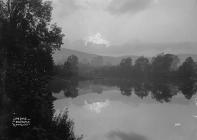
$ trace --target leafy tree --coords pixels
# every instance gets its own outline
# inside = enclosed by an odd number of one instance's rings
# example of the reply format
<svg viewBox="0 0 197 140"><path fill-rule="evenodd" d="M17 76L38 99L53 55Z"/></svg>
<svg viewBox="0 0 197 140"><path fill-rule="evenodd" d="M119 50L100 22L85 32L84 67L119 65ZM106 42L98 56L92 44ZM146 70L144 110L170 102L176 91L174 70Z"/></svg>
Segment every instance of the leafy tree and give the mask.
<svg viewBox="0 0 197 140"><path fill-rule="evenodd" d="M58 28L55 24L50 26L51 14L52 9L49 2L42 2L42 0L9 0L1 1L0 2L0 23L1 27L0 32L0 41L1 47L0 49L2 57L2 71L1 75L3 91L5 95L5 88L6 83L5 83L7 75L7 70L16 63L24 61L31 50L33 56L40 51L47 54L50 54L48 57L50 57L53 50L60 48L62 41L63 36L59 27ZM42 63L44 67L48 67L51 63Z"/></svg>
<svg viewBox="0 0 197 140"><path fill-rule="evenodd" d="M69 140L81 140L83 137L83 135L82 135L78 137L75 136L74 132L73 128L74 130L74 122L68 118L68 112L66 109L65 111L60 113L60 114L55 115L55 117L53 119L53 123L52 127L53 132L51 132L55 135L51 136L57 138L54 140L59 139L64 140L66 138Z"/></svg>
<svg viewBox="0 0 197 140"><path fill-rule="evenodd" d="M173 72L177 69L179 60L177 56L170 54L161 54L156 57L152 59L152 63L151 68L152 66L151 70L153 78L160 79L158 78L163 78L167 79L167 78L171 77L172 73Z"/></svg>
<svg viewBox="0 0 197 140"><path fill-rule="evenodd" d="M132 65L132 60L129 56L128 58L123 58L120 63L120 67L125 68L130 68Z"/></svg>
<svg viewBox="0 0 197 140"><path fill-rule="evenodd" d="M54 50L59 49L62 44L63 35L60 28L55 24L51 24L51 2L39 0L0 0L0 33L1 75L1 95L7 99L7 104L4 103L6 112L3 114L7 114L5 118L9 120L6 121L7 125L3 127L7 129L6 130L2 139L32 140L51 139L64 139L59 136L54 137L53 129L54 129L52 121L53 113L52 95L48 88L48 82L52 75L53 65L52 54ZM11 123L13 118L13 112L17 118L24 116L31 119L31 125L27 127L13 127ZM73 137L63 137L66 139L75 139L74 135ZM68 131L68 134L73 132Z"/></svg>
<svg viewBox="0 0 197 140"><path fill-rule="evenodd" d="M197 79L197 66L196 64L191 57L188 57L179 68L178 70L178 74L179 78L186 79L191 79L189 80L193 79L197 80L196 77Z"/></svg>
<svg viewBox="0 0 197 140"><path fill-rule="evenodd" d="M150 68L149 60L147 58L143 57L139 57L135 62L134 69L134 73L135 77L140 78L146 78L148 76L149 72L149 66Z"/></svg>
<svg viewBox="0 0 197 140"><path fill-rule="evenodd" d="M76 76L74 77L78 76L78 60L77 56L73 55L72 55L68 57L66 63L65 61L63 71L65 72L65 76L71 77L69 76Z"/></svg>
<svg viewBox="0 0 197 140"><path fill-rule="evenodd" d="M130 77L132 72L132 60L129 56L128 58L124 58L121 60L119 69L120 71L119 72L121 76L126 77Z"/></svg>

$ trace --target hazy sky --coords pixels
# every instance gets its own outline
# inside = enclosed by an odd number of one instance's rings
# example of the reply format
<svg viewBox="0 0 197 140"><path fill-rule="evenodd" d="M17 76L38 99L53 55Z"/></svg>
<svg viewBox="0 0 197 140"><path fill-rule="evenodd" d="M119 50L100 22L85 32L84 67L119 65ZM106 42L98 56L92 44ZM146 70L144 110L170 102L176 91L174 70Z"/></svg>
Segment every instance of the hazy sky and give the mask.
<svg viewBox="0 0 197 140"><path fill-rule="evenodd" d="M86 42L93 42L97 44L106 44L107 46L112 45L123 44L133 42L183 42L188 41L197 42L197 0L53 0L53 5L54 9L53 14L53 21L57 22L59 26L61 26L65 34L65 38L69 40L86 40Z"/></svg>

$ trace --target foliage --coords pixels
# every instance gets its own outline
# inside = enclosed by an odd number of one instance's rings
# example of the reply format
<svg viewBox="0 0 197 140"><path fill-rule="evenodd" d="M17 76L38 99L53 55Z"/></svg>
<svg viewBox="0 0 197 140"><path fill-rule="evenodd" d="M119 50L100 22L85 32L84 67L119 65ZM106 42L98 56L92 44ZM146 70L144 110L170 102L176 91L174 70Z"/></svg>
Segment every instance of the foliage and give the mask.
<svg viewBox="0 0 197 140"><path fill-rule="evenodd" d="M154 79L154 77L157 78L169 78L171 76L172 72L176 70L177 68L177 67L179 60L177 56L170 54L161 54L156 57L152 59L151 72Z"/></svg>
<svg viewBox="0 0 197 140"><path fill-rule="evenodd" d="M54 50L59 49L62 44L62 39L64 35L61 33L61 29L55 24L51 24L51 2L39 0L0 0L0 39L1 69L1 101L4 106L0 115L4 116L4 122L0 128L5 128L2 138L0 139L21 140L43 140L76 139L73 134L73 132L67 132L67 134L72 133L73 137L60 137L65 135L61 134L60 136L56 136L53 132L54 127L53 115L52 93L48 90L48 83L52 76L53 64L52 54ZM30 118L31 122L29 126L25 127L14 127L11 123L13 118L13 114L18 117L24 116ZM67 127L71 127L69 123L65 123L61 126ZM62 125L62 121L57 124ZM58 128L59 131L64 132L62 131Z"/></svg>
<svg viewBox="0 0 197 140"><path fill-rule="evenodd" d="M68 112L67 110L54 116L53 121L52 130L54 131L53 134L54 132L54 137L57 137L58 135L58 138L62 139L62 140L66 138L70 140L80 140L84 137L82 135L78 137L75 136L74 132L73 128L74 130L74 122L68 118Z"/></svg>
<svg viewBox="0 0 197 140"><path fill-rule="evenodd" d="M150 67L149 60L147 58L143 57L139 57L135 62L133 74L134 73L133 75L136 77L138 77L140 79L144 79L148 77L150 73Z"/></svg>
<svg viewBox="0 0 197 140"><path fill-rule="evenodd" d="M77 56L73 55L72 55L68 57L66 62L64 64L63 70L66 76L70 77L71 76L78 76L78 60Z"/></svg>
<svg viewBox="0 0 197 140"><path fill-rule="evenodd" d="M179 78L186 79L193 79L197 78L196 75L197 77L197 66L196 64L191 57L188 57L185 61L179 68L178 72Z"/></svg>

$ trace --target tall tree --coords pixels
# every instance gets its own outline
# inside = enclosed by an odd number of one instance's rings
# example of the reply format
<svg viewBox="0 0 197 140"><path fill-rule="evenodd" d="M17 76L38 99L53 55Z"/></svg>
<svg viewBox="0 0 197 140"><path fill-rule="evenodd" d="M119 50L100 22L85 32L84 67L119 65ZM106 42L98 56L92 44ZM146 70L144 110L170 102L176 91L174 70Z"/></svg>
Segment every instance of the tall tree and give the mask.
<svg viewBox="0 0 197 140"><path fill-rule="evenodd" d="M190 80L194 79L197 80L197 66L193 59L190 57L188 57L179 68L178 70L178 74L179 78L187 79L189 80L190 78Z"/></svg>
<svg viewBox="0 0 197 140"><path fill-rule="evenodd" d="M167 78L171 77L173 71L177 70L179 61L178 57L174 55L170 54L161 54L156 57L152 59L152 63L151 67L152 66L151 70L153 78L159 79L160 78Z"/></svg>
<svg viewBox="0 0 197 140"><path fill-rule="evenodd" d="M149 66L150 68L149 60L147 58L143 57L139 57L135 62L134 69L134 75L138 78L146 78L148 76L149 72Z"/></svg>
<svg viewBox="0 0 197 140"><path fill-rule="evenodd" d="M121 60L119 69L120 71L119 72L120 76L127 77L127 78L131 76L132 70L132 60L129 56L128 58L124 58Z"/></svg>
<svg viewBox="0 0 197 140"><path fill-rule="evenodd" d="M1 76L2 81L3 93L5 94L5 88L6 83L5 83L7 71L9 67L16 63L16 61L22 61L29 52L30 51L34 52L35 54L40 51L46 53L51 54L53 50L60 48L62 41L63 34L61 34L61 29L54 24L52 25L50 24L51 18L51 9L52 11L51 3L47 1L42 3L42 0L1 0L0 3L0 43L1 47L0 49L2 57L2 71ZM40 66L46 67L47 62Z"/></svg>
<svg viewBox="0 0 197 140"><path fill-rule="evenodd" d="M78 63L78 57L74 55L72 55L68 57L66 62L64 64L64 68L63 69L65 73L66 76L69 77L73 76L76 77L78 76L78 65L79 61Z"/></svg>
<svg viewBox="0 0 197 140"><path fill-rule="evenodd" d="M31 139L29 140L38 139L38 140L45 139L53 139L57 140L59 135L53 136L53 129L54 129L52 117L53 117L53 112L52 95L47 86L52 73L53 63L52 54L54 50L59 49L62 44L63 35L60 28L55 24L51 24L51 2L39 0L0 0L0 38L1 68L1 76L2 90L1 94L5 95L9 102L9 106L6 106L7 114L6 118L10 119L6 128L8 133L4 134L4 139L21 140ZM20 127L14 127L11 123L13 117L28 117L31 121L30 125L26 128ZM71 137L63 139L75 139L74 135ZM57 125L58 132L61 133L59 125ZM68 134L72 132L65 132Z"/></svg>

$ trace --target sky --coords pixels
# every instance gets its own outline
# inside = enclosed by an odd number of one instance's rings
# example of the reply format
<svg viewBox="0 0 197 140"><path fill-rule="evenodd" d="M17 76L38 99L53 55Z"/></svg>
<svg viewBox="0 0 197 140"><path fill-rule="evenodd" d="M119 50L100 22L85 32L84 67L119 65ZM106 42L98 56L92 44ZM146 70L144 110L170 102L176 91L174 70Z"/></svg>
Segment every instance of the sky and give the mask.
<svg viewBox="0 0 197 140"><path fill-rule="evenodd" d="M158 43L162 42L166 43L173 42L197 42L197 0L52 0L53 12L52 16L53 18L53 22L56 22L62 29L65 36L65 40L73 41L80 40L84 40L86 45L89 43L100 44L104 45L105 47L109 47L113 45L119 45L136 42L145 42Z"/></svg>

